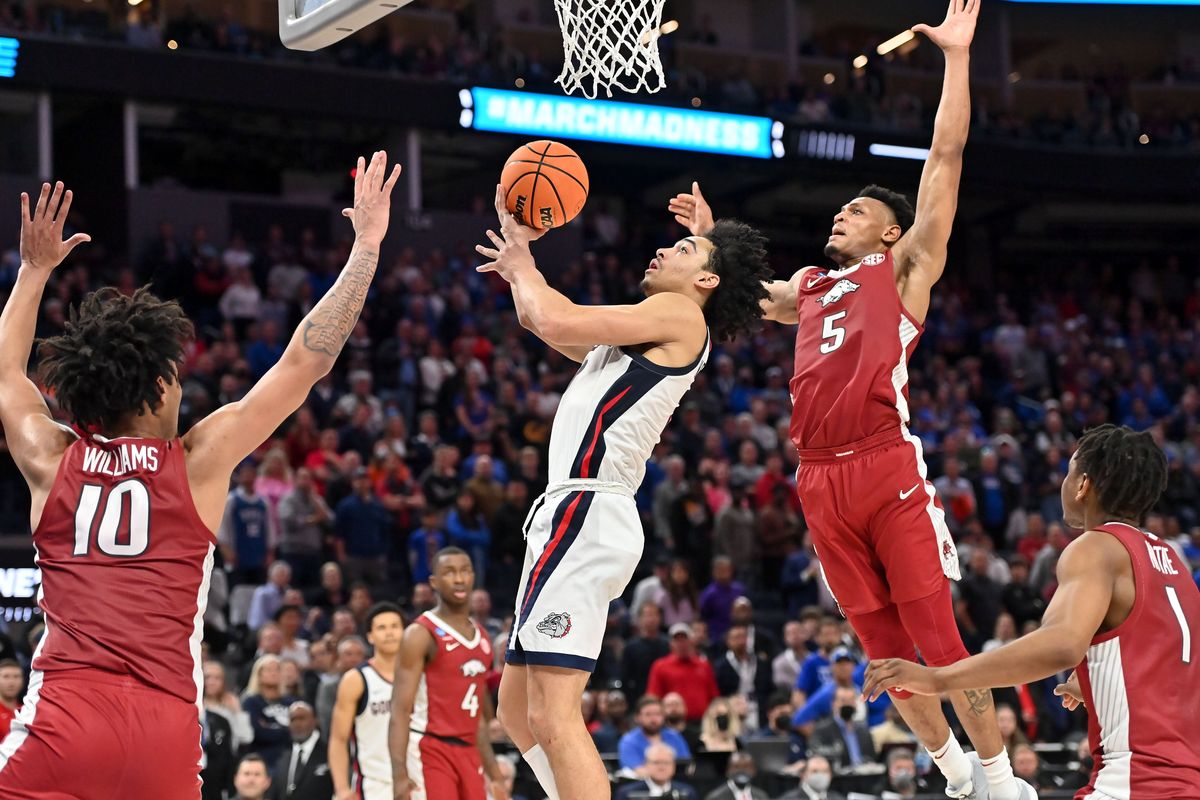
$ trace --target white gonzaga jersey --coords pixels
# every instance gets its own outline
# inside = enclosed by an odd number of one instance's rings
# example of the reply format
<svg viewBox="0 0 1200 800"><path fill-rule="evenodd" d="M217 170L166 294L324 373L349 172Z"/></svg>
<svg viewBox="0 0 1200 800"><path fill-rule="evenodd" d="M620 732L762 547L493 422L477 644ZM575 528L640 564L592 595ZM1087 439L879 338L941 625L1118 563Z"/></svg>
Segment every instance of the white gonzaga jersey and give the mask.
<svg viewBox="0 0 1200 800"><path fill-rule="evenodd" d="M590 351L563 396L554 419L549 451L548 476L550 485L570 480L590 479L623 485L632 493L637 491L644 477L646 463L666 426L700 369L704 367L710 351L710 339L706 336L705 346L694 362L684 367L670 368L654 364L641 354L610 345L597 346Z"/></svg>
<svg viewBox="0 0 1200 800"><path fill-rule="evenodd" d="M373 800L377 797L392 800L392 767L388 744L388 736L393 688L392 682L384 677L368 662L357 668L363 678L365 687L357 709L352 737L352 776L354 788L360 791L360 796Z"/></svg>

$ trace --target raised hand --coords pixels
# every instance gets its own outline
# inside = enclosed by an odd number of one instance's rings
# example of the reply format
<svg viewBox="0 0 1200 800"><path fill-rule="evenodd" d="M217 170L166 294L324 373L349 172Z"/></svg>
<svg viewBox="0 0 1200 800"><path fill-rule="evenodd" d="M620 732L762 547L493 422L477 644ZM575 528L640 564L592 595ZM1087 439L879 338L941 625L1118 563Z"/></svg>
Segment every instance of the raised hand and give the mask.
<svg viewBox="0 0 1200 800"><path fill-rule="evenodd" d="M358 158L354 181L354 208L343 209L342 215L351 220L359 243L377 249L386 233L390 219L390 207L391 193L402 171L401 165L396 164L388 175L386 151L376 151L368 165L362 157Z"/></svg>
<svg viewBox="0 0 1200 800"><path fill-rule="evenodd" d="M698 182L693 182L691 193L680 193L669 201L668 210L675 215L675 220L689 230L693 235L700 236L706 235L714 225L714 217L711 209L701 192Z"/></svg>
<svg viewBox="0 0 1200 800"><path fill-rule="evenodd" d="M1061 697L1062 706L1069 711L1073 711L1080 706L1085 704L1084 698L1077 671L1073 671L1066 682L1056 686L1054 690L1054 695Z"/></svg>
<svg viewBox="0 0 1200 800"><path fill-rule="evenodd" d="M937 28L924 24L913 25L912 31L923 34L945 51L955 49L967 49L972 42L982 0L950 0L946 18Z"/></svg>
<svg viewBox="0 0 1200 800"><path fill-rule="evenodd" d="M477 272L495 272L509 282L516 271L535 268L535 263L529 248L529 243L542 237L547 231L534 229L520 224L507 209L505 190L502 185L497 185L495 204L501 228L500 235L489 229L486 234L495 247L476 245L476 251L493 261L477 267Z"/></svg>
<svg viewBox="0 0 1200 800"><path fill-rule="evenodd" d="M91 241L91 237L83 233L76 234L66 241L62 239L63 230L73 199L73 193L69 190L64 191L64 185L60 180L53 187L48 183L44 183L34 211L30 214L29 194L21 193L22 221L20 239L20 253L22 264L36 270L48 273L58 266L75 247L82 243Z"/></svg>

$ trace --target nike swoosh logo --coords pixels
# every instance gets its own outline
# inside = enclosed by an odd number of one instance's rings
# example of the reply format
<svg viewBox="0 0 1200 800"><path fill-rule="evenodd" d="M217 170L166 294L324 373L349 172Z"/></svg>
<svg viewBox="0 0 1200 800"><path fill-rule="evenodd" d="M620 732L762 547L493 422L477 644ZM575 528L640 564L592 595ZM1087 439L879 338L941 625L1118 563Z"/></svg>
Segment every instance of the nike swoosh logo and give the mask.
<svg viewBox="0 0 1200 800"><path fill-rule="evenodd" d="M899 494L900 500L902 501L907 499L919 488L920 484L918 484L913 486L913 487L906 491L901 491Z"/></svg>
<svg viewBox="0 0 1200 800"><path fill-rule="evenodd" d="M458 643L447 643L446 647L446 651L449 652L456 649L461 645Z"/></svg>
<svg viewBox="0 0 1200 800"><path fill-rule="evenodd" d="M820 282L821 278L816 278L808 281L806 288L813 288L816 284Z"/></svg>

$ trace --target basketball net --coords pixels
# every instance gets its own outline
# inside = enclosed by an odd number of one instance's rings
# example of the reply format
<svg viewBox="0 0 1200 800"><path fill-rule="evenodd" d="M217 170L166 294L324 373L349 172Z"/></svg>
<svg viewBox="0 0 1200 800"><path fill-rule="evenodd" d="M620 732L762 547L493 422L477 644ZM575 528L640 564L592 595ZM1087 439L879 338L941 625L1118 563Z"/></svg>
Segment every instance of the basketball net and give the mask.
<svg viewBox="0 0 1200 800"><path fill-rule="evenodd" d="M564 64L562 72L556 80L568 95L580 90L587 98L595 98L602 88L611 98L614 88L630 93L637 93L643 89L652 93L663 89L665 82L658 46L664 0L555 0L564 46Z"/></svg>

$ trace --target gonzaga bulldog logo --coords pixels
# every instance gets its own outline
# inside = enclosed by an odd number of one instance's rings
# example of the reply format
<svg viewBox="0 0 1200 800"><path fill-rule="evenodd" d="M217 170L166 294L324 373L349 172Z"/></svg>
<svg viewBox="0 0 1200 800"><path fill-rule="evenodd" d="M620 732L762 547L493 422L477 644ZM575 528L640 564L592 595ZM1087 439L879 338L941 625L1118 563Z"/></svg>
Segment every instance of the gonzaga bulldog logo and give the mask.
<svg viewBox="0 0 1200 800"><path fill-rule="evenodd" d="M536 627L538 631L556 639L565 637L570 632L572 625L571 617L569 613L565 612L549 613Z"/></svg>

